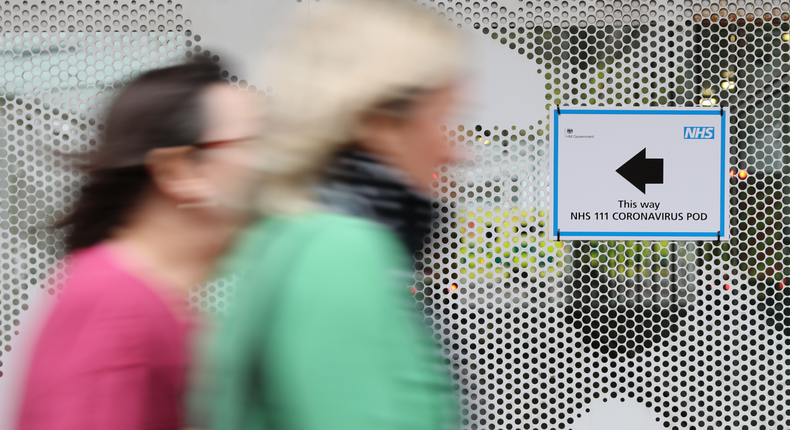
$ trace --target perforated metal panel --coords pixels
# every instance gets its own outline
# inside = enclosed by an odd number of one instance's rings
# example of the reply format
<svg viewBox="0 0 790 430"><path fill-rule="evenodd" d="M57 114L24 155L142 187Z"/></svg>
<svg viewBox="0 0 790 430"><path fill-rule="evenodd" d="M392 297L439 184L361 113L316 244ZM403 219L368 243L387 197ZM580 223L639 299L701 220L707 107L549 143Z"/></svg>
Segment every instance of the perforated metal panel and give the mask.
<svg viewBox="0 0 790 430"><path fill-rule="evenodd" d="M419 258L416 286L418 306L435 330L463 398L464 423L472 429L529 428L574 428L593 400L614 401L632 399L655 412L660 425L672 429L788 428L788 360L784 352L790 330L790 298L783 287L788 275L789 178L790 86L790 3L704 2L458 2L437 3L453 21L470 25L539 64L546 80L544 104L570 105L730 106L732 143L731 166L732 240L728 243L650 242L550 242L546 234L549 170L547 124L504 124L488 129L470 124L449 130L446 135L473 154L468 165L443 171L435 185L437 204L435 231Z"/></svg>
<svg viewBox="0 0 790 430"><path fill-rule="evenodd" d="M535 95L534 104L690 106L730 106L732 239L729 243L665 242L554 242L547 240L549 151L546 120L523 124L447 125L446 136L468 152L468 164L442 169L435 181L435 230L418 256L414 288L416 306L434 330L462 398L465 429L574 428L593 402L631 400L653 412L662 427L676 429L785 429L790 427L787 346L790 333L790 298L784 287L790 277L790 167L790 2L706 1L436 1L420 0L453 23L501 43L501 48L536 63L545 82L545 93ZM0 81L5 93L0 105L0 232L2 291L0 353L6 354L30 295L40 291L56 292L56 281L48 282L62 252L61 238L47 227L67 206L82 177L58 163L53 150L86 150L97 140L96 118L116 87L136 71L173 62L190 53L202 53L199 36L178 3L163 0L114 3L88 1L0 3L0 47L3 57ZM232 292L232 278L194 289L189 302L193 308L222 313ZM228 78L247 91L260 92L229 72ZM513 88L521 82L501 82Z"/></svg>

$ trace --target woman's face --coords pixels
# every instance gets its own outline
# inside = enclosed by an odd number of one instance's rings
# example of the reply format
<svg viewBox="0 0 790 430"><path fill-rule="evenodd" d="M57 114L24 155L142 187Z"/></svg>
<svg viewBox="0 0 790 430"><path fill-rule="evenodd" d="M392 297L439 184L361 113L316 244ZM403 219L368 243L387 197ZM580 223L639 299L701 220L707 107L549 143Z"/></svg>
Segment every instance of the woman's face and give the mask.
<svg viewBox="0 0 790 430"><path fill-rule="evenodd" d="M261 130L262 112L254 96L229 86L217 84L207 89L203 97L206 124L197 159L197 172L207 186L207 199L216 201L217 206L214 212L226 217L246 216L249 208L249 197L255 171L252 161L254 157L254 144Z"/></svg>
<svg viewBox="0 0 790 430"><path fill-rule="evenodd" d="M447 138L440 129L455 107L458 89L456 85L448 85L439 89L429 92L417 101L406 118L394 120L375 121L363 131L363 145L384 158L389 163L406 174L412 182L420 191L429 192L434 176L441 165L452 163L458 158L455 148L451 146L452 140Z"/></svg>

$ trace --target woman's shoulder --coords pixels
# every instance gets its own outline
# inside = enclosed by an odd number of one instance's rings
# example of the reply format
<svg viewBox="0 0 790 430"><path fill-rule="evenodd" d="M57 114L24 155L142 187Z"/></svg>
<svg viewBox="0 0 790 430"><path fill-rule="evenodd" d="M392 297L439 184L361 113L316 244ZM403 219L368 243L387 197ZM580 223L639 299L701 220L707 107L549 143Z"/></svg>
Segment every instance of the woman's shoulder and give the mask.
<svg viewBox="0 0 790 430"><path fill-rule="evenodd" d="M323 230L337 230L353 232L361 231L372 232L383 230L385 228L379 224L364 218L326 211L313 211L308 213L299 215L274 217L260 221L256 224L255 229L263 229L280 228L286 226L295 231L301 229L309 229L318 231Z"/></svg>
<svg viewBox="0 0 790 430"><path fill-rule="evenodd" d="M303 215L268 219L260 221L243 234L236 248L224 265L224 273L245 273L255 278L257 273L264 275L273 271L279 271L285 266L291 267L295 264L319 265L342 263L349 259L353 259L361 263L366 260L386 260L396 264L406 257L406 253L402 245L388 228L366 219L328 212L315 212Z"/></svg>
<svg viewBox="0 0 790 430"><path fill-rule="evenodd" d="M118 261L106 245L97 245L74 253L67 258L67 272L59 307L66 310L80 313L90 307L92 315L103 314L111 315L144 314L148 317L162 309L163 300L154 292L154 287L125 269Z"/></svg>
<svg viewBox="0 0 790 430"><path fill-rule="evenodd" d="M62 291L61 301L68 303L75 301L100 301L106 296L113 296L112 292L122 286L127 277L114 263L106 247L101 244L87 248L78 250L67 256L65 260L65 269L63 273L64 277L60 283Z"/></svg>
<svg viewBox="0 0 790 430"><path fill-rule="evenodd" d="M94 355L111 354L95 360L95 365L105 365L110 356L115 357L118 350L129 356L122 359L123 363L139 360L148 353L147 345L154 339L170 338L174 335L181 336L181 328L163 300L147 285L119 267L104 247L93 247L73 253L68 260L70 269L61 294L50 313L40 341L41 347L57 355L72 350L68 345L77 344L83 351L93 351Z"/></svg>
<svg viewBox="0 0 790 430"><path fill-rule="evenodd" d="M280 246L315 247L332 247L336 249L352 246L371 245L397 249L400 245L393 233L386 227L378 223L363 218L323 211L318 211L307 214L297 216L274 218L261 221L251 229L248 238L255 242L256 247L266 247L268 242L279 242Z"/></svg>

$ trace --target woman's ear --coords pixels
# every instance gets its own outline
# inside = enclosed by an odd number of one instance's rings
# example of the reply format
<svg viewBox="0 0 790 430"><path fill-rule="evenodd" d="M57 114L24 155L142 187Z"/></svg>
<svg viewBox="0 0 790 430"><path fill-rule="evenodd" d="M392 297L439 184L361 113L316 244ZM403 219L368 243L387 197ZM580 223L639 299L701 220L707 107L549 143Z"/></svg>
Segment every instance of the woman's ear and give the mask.
<svg viewBox="0 0 790 430"><path fill-rule="evenodd" d="M361 116L356 125L355 140L366 150L381 156L391 156L392 151L397 150L400 137L401 137L402 119L376 112L370 112Z"/></svg>
<svg viewBox="0 0 790 430"><path fill-rule="evenodd" d="M212 199L211 188L204 178L199 175L194 162L190 157L195 149L187 146L166 148L159 148L149 151L146 157L145 164L154 185L161 193L173 200L177 205L185 205L202 203Z"/></svg>

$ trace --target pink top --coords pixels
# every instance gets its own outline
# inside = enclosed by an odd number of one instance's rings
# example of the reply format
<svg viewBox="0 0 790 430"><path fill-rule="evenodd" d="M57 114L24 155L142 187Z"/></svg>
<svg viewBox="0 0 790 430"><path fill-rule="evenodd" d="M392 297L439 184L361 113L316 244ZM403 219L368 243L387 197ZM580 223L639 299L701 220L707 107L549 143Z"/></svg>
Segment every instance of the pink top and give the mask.
<svg viewBox="0 0 790 430"><path fill-rule="evenodd" d="M32 360L18 430L98 430L177 429L182 425L183 397L186 377L188 324L177 319L165 299L151 286L123 270L106 247L100 245L75 253L72 260L73 271L39 338Z"/></svg>

